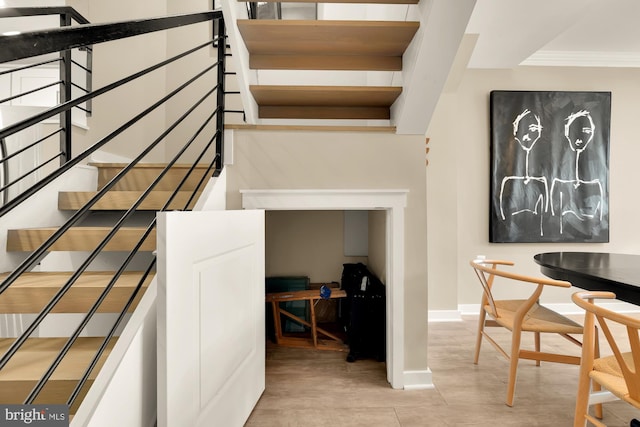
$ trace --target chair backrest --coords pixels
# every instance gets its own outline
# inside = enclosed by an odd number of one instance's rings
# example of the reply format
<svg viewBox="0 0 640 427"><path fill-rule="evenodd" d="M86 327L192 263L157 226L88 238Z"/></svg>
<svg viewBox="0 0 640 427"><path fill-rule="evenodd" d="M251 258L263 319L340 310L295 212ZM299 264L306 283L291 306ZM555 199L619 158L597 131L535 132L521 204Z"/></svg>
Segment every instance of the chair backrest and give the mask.
<svg viewBox="0 0 640 427"><path fill-rule="evenodd" d="M498 311L492 292L494 278L498 276L520 282L530 283L538 285L536 289L527 300L537 300L542 292L544 285L550 285L568 288L572 286L570 282L541 277L533 277L502 270L497 267L502 266L513 266L514 262L503 260L488 260L477 258L469 262L473 268L483 288L483 294L482 305L488 304L496 317L500 317Z"/></svg>
<svg viewBox="0 0 640 427"><path fill-rule="evenodd" d="M640 319L612 311L596 304L594 299L616 299L615 293L600 291L585 291L572 294L572 301L585 310L585 328L594 324L593 318L597 319L600 328L603 332L621 370L629 393L629 398L635 401L640 408ZM620 348L621 342L617 342L612 333L611 327L620 327L626 329L628 342L627 343L632 355L633 365L622 356L623 352Z"/></svg>

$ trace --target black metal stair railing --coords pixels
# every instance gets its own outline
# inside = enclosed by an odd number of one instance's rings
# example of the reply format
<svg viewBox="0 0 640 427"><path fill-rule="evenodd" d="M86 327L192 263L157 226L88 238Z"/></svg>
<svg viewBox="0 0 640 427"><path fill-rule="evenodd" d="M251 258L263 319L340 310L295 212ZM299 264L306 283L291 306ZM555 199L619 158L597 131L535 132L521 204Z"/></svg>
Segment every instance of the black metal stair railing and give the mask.
<svg viewBox="0 0 640 427"><path fill-rule="evenodd" d="M40 60L31 60L24 66L21 61L12 62L2 61L4 70L0 70L0 75L16 81L25 76L25 72L35 72L57 71L56 81L39 75L39 79L49 81L27 90L11 89L9 96L0 99L0 106L10 106L18 100L18 105L29 105L27 96L40 96L39 103L52 103L56 101L47 98L57 97L60 103L68 102L74 92L90 93L92 85L92 47L88 45L78 49L67 49L56 52L55 58L48 58L52 55L40 56ZM3 196L2 203L6 202L10 196L10 189L18 184L28 185L28 178L33 177L36 172L57 160L61 166L71 157L71 133L72 117L78 118L75 110L65 110L60 113L58 136L60 148L57 153L16 178L10 171L16 168L10 166L10 160L22 152L49 141L53 134L28 147L24 147L8 156L0 156L0 167L6 175L0 191ZM49 25L64 27L89 24L88 20L71 7L61 6L59 7L38 7L0 8L0 19L10 18L14 29L31 21L31 17L51 17L54 24ZM89 99L85 104L76 106L76 110L87 117L91 115L91 100ZM10 45L4 45L2 51L10 51ZM39 25L46 25L46 22L38 21ZM47 89L57 89L47 94Z"/></svg>
<svg viewBox="0 0 640 427"><path fill-rule="evenodd" d="M159 133L153 141L141 145L140 153L96 193L83 207L78 210L41 245L27 256L0 284L0 296L25 273L30 271L47 253L56 241L75 225L81 224L93 206L139 163L144 161L154 149L160 148L179 128L184 130L188 121L190 136L132 205L120 216L107 234L87 256L31 323L0 358L0 369L4 368L11 359L78 279L85 273L118 231L132 219L143 202L177 162L190 163L190 168L159 211L167 210L191 176L195 176L197 183L181 210L187 210L209 177L219 175L223 167L225 87L225 62L228 55L224 23L220 10L199 13L112 24L93 24L85 26L25 34L16 45L31 46L31 54L35 56L74 47L80 47L201 22L218 20L218 32L213 38L181 53L117 81L60 104L34 116L0 130L0 142L7 137L122 86L132 84L141 77L204 49L216 46L216 61L195 72L180 85L94 143L26 190L0 207L0 217L7 214L41 191L48 185L96 152L159 109L186 92L195 85L215 75L215 83L174 121ZM121 276L127 269L145 241L155 228L155 217L148 222L142 236L115 271L111 279L65 344L61 351L35 386L24 403L33 402ZM73 405L105 350L126 317L127 312L156 266L152 256L129 299L124 305L84 374L69 397L67 404ZM204 172L196 176L196 169L204 161L206 165ZM36 44L38 49L33 49L33 40L45 40L46 44ZM6 60L3 55L0 51L0 60ZM25 54L19 49L18 57ZM200 124L192 125L197 118Z"/></svg>

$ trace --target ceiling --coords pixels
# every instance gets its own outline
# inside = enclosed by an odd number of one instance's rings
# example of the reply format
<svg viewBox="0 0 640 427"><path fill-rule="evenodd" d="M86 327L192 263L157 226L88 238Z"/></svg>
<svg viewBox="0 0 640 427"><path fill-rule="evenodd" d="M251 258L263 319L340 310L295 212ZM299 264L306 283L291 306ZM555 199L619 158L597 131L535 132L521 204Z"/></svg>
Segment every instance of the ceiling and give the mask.
<svg viewBox="0 0 640 427"><path fill-rule="evenodd" d="M511 68L518 65L601 66L613 66L640 67L640 26L637 21L640 16L640 1L636 0L532 0L478 0L466 30L467 35L477 35L477 41L467 65L472 68ZM301 14L307 14L309 4L295 3L288 9L283 9L283 19L299 19ZM25 6L28 2L24 0L0 0L0 6ZM43 18L31 18L34 28L44 28L57 25L36 21ZM14 20L4 20L0 28L2 32L12 30ZM37 0L39 5L64 4L63 0ZM25 31L24 22L20 22L19 29Z"/></svg>
<svg viewBox="0 0 640 427"><path fill-rule="evenodd" d="M609 66L640 67L640 26L637 21L640 16L640 0L540 0L477 0L473 13L467 27L466 34L477 34L477 41L468 62L469 68L510 68L520 65L574 66Z"/></svg>

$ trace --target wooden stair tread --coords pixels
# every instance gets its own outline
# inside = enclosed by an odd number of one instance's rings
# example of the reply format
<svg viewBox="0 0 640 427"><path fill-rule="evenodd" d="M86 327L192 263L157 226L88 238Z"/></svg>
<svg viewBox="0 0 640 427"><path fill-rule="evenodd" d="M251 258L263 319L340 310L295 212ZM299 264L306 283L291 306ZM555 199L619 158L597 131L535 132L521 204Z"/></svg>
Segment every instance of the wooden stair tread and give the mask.
<svg viewBox="0 0 640 427"><path fill-rule="evenodd" d="M26 341L18 352L0 372L0 401L4 404L22 404L66 342L68 338L31 338ZM35 404L65 404L104 339L100 337L79 337L34 401ZM116 338L111 339L74 403L69 409L70 415L75 413L115 344ZM0 339L0 352L4 353L14 339Z"/></svg>
<svg viewBox="0 0 640 427"><path fill-rule="evenodd" d="M28 272L21 275L11 286L13 288L58 288L63 285L73 272ZM82 274L74 283L73 287L86 288L103 288L110 280L113 276L115 272L107 271L89 271ZM136 286L143 273L138 271L129 271L123 272L113 287L129 287ZM0 282L6 278L9 273L2 273L0 276Z"/></svg>
<svg viewBox="0 0 640 427"><path fill-rule="evenodd" d="M30 338L23 345L17 353L0 372L0 389L9 388L8 382L34 382L39 380L52 361L66 343L67 338ZM90 361L95 355L98 348L105 339L101 337L80 337L52 375L51 380L79 380ZM94 379L99 369L115 344L117 338L112 337L96 368L89 377ZM0 343L0 354L4 354L14 340L13 338L1 338Z"/></svg>
<svg viewBox="0 0 640 427"><path fill-rule="evenodd" d="M259 115L263 118L305 118L360 119L389 119L390 113L390 108L402 91L401 87L370 86L366 87L352 86L296 86L274 85L251 85L250 90L259 106Z"/></svg>
<svg viewBox="0 0 640 427"><path fill-rule="evenodd" d="M139 191L146 190L149 186L157 177L160 171L166 167L166 164L156 163L143 163L135 166L122 177L110 190L115 191ZM191 165L183 164L176 164L171 167L162 178L154 187L154 191L172 191L176 189L181 182L185 174L189 172ZM124 163L90 163L91 166L95 166L98 170L98 190L101 189L124 168L129 165ZM202 178L208 169L208 165L198 164L194 169L186 181L182 185L179 189L184 191L193 190L199 185ZM206 184L206 176L202 184Z"/></svg>
<svg viewBox="0 0 640 427"><path fill-rule="evenodd" d="M89 209L91 210L128 210L138 199L145 190L131 190L129 191L109 191ZM99 192L87 192L71 191L69 192L59 192L58 199L58 210L77 210L81 208ZM173 191L158 191L154 190L148 194L136 210L158 210L162 209L173 193ZM166 209L169 210L177 209L182 210L192 208L201 192L199 191L187 207L186 204L192 196L193 191L179 191Z"/></svg>
<svg viewBox="0 0 640 427"><path fill-rule="evenodd" d="M111 231L111 227L72 227L66 232L50 247L48 251L93 251L100 241ZM42 228L35 228L8 230L7 241L7 251L34 251L56 231L58 227L44 227ZM130 251L146 230L144 227L122 227L105 247L104 251ZM141 251L152 251L156 249L156 235L153 229L140 248Z"/></svg>
<svg viewBox="0 0 640 427"><path fill-rule="evenodd" d="M72 274L71 272L30 272L22 275L4 292L0 296L0 312L5 314L34 313L40 312L56 293L66 282ZM87 313L113 277L115 272L84 272L54 307L51 313ZM107 296L98 308L99 313L119 313L122 309L141 279L143 272L125 272L120 276ZM131 306L129 312L133 311L153 277L152 273L145 280L140 291ZM0 281L5 279L9 273L0 274Z"/></svg>
<svg viewBox="0 0 640 427"><path fill-rule="evenodd" d="M402 69L401 58L419 28L419 22L391 21L310 20L238 20L238 27L250 54L249 65L252 69L357 70L366 70L397 71Z"/></svg>

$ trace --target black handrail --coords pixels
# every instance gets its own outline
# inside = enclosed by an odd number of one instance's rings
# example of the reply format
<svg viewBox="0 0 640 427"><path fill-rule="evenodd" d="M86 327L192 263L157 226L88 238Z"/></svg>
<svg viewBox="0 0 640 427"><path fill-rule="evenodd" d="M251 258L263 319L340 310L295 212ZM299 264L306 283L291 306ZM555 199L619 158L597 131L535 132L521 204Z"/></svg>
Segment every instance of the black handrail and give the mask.
<svg viewBox="0 0 640 427"><path fill-rule="evenodd" d="M100 148L202 77L217 67L218 82L151 143L129 164L99 190L82 208L77 211L49 238L0 283L0 294L6 290L24 273L46 254L56 240L84 217L95 203L111 189L139 162L143 159L181 123L217 91L216 106L191 137L153 181L116 223L111 230L88 256L22 334L14 342L0 359L1 370L71 287L87 269L105 247L170 169L195 143L198 137L216 117L216 129L161 210L167 210L179 191L195 170L196 166L209 151L215 140L216 150L211 161L185 204L184 211L189 207L213 169L216 176L223 167L223 127L225 83L224 78L226 37L220 11L179 16L186 20L178 24L174 17L153 19L149 21L154 29L127 28L126 32L135 35L168 28L169 23L176 26L205 21L204 16L220 20L220 31L214 39L218 46L218 58L216 62L197 73L184 83L92 145L79 155L73 158L0 209L0 216L5 214L49 184ZM47 110L33 117L0 130L0 139L27 128L47 118L71 109L100 95L212 44L210 40L205 43L116 82ZM155 226L154 218L143 235L109 282L74 333L70 337L60 353L26 399L25 403L33 402L59 364L131 261ZM153 259L84 374L69 398L68 405L73 403L136 297L155 264ZM64 29L39 32L40 36L45 33L71 34ZM95 40L81 40L76 43L97 44ZM118 24L106 24L113 29L122 27ZM35 40L34 35L27 35L26 39ZM21 153L35 144L20 149ZM101 26L89 25L93 30ZM130 21L134 27L139 21ZM62 130L57 130L43 140ZM129 36L119 35L115 39ZM9 158L1 160L0 165L4 162Z"/></svg>
<svg viewBox="0 0 640 427"><path fill-rule="evenodd" d="M21 33L17 35L0 36L0 44L7 47L0 51L0 62L4 62L73 49L149 33L221 18L222 11L210 11L192 14L184 14L165 17L104 24L87 24L82 26Z"/></svg>

